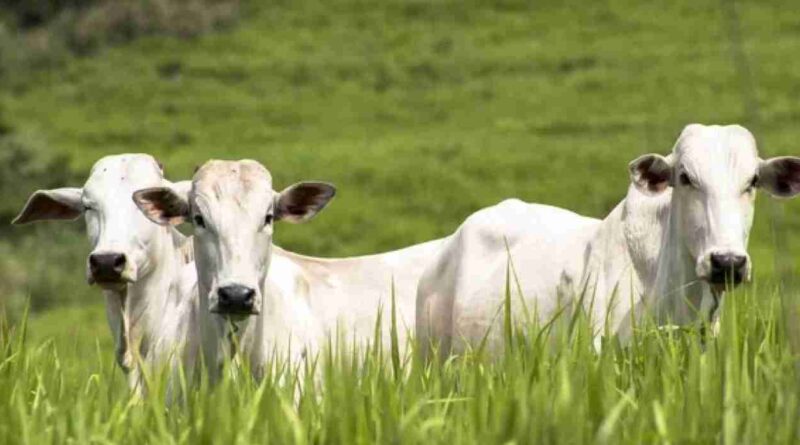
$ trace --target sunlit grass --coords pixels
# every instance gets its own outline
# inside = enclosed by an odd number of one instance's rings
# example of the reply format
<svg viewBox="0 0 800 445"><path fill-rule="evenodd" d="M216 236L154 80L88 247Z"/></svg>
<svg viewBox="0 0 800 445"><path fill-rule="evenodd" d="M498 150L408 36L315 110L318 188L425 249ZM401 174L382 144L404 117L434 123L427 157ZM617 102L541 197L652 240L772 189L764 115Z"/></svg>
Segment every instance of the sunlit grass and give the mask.
<svg viewBox="0 0 800 445"><path fill-rule="evenodd" d="M422 364L411 353L392 361L393 348L375 345L356 348L345 339L332 340L324 352L296 370L279 358L259 383L232 367L215 387L201 382L170 403L163 375L150 378L151 394L143 399L128 396L123 377L100 349L94 358L66 354L51 341L25 341L25 324L3 328L0 338L0 417L0 443L27 443L191 443L523 443L790 443L798 441L798 379L796 354L792 350L783 308L795 298L772 291L743 291L727 296L719 338L704 338L698 329L664 330L642 325L628 346L608 338L598 352L584 316L572 317L546 336L531 328L511 329L504 355L491 361L479 350L446 361ZM72 361L85 363L83 372L67 371Z"/></svg>

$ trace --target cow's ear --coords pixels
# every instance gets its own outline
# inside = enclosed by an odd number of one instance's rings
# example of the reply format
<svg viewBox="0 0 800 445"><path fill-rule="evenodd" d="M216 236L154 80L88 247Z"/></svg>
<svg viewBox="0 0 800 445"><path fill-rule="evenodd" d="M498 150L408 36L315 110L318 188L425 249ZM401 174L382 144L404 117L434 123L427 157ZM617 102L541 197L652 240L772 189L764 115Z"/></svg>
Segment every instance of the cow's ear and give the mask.
<svg viewBox="0 0 800 445"><path fill-rule="evenodd" d="M133 199L137 206L147 218L156 223L162 225L178 225L186 221L190 213L190 209L187 198L171 187L156 187L137 191L133 195Z"/></svg>
<svg viewBox="0 0 800 445"><path fill-rule="evenodd" d="M663 156L656 154L649 154L640 157L629 164L629 171L632 183L642 192L649 195L655 195L660 193L667 189L672 183L672 176L673 168L669 159Z"/></svg>
<svg viewBox="0 0 800 445"><path fill-rule="evenodd" d="M276 200L275 207L275 220L283 220L292 223L302 223L312 218L324 208L330 201L335 196L336 190L332 184L321 182L301 182L288 187L280 193Z"/></svg>
<svg viewBox="0 0 800 445"><path fill-rule="evenodd" d="M759 169L759 176L757 185L775 197L786 198L790 198L795 196L800 193L800 158L794 157L776 157L761 162Z"/></svg>
<svg viewBox="0 0 800 445"><path fill-rule="evenodd" d="M20 213L12 222L12 224L19 225L45 220L73 220L79 217L83 213L84 209L82 202L82 188L60 188L49 190L40 190L31 195L25 206Z"/></svg>

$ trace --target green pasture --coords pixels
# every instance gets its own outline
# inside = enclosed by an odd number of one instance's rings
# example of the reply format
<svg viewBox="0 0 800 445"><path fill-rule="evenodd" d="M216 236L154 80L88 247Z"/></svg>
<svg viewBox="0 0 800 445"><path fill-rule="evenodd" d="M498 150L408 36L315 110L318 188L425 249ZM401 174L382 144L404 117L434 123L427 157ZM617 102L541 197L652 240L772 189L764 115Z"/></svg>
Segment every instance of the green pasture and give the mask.
<svg viewBox="0 0 800 445"><path fill-rule="evenodd" d="M0 152L0 214L9 219L37 186L79 185L97 158L112 153L149 152L161 159L171 180L185 179L207 158L260 160L272 171L277 189L303 179L327 179L339 187L335 201L313 221L301 226L279 225L275 233L280 246L305 254L336 257L390 250L450 234L471 212L509 197L565 207L590 216L604 217L626 194L628 162L644 152L667 153L684 124L693 123L741 123L755 132L763 156L800 155L800 10L791 0L369 1L242 2L236 24L192 39L149 35L84 56L64 55L50 65L0 68ZM758 285L743 289L720 338L703 345L694 333L650 333L629 349L610 347L597 354L579 330L552 345L524 344L501 363L490 364L473 357L424 370L409 362L401 378L379 365L378 352L349 361L343 353L333 358L324 389L306 396L298 407L276 378L258 387L245 379L195 393L186 404L165 410L159 400L130 401L113 361L99 291L85 285L83 274L88 245L81 221L14 228L0 223L0 295L15 333L3 334L0 377L0 441L38 443L215 442L336 443L592 443L791 443L799 440L797 351L790 348L795 319L784 310L796 306L793 282L800 245L800 200L777 202L761 194L750 246ZM36 154L24 168L10 152L17 145ZM28 300L32 309L24 343L20 338L22 312Z"/></svg>

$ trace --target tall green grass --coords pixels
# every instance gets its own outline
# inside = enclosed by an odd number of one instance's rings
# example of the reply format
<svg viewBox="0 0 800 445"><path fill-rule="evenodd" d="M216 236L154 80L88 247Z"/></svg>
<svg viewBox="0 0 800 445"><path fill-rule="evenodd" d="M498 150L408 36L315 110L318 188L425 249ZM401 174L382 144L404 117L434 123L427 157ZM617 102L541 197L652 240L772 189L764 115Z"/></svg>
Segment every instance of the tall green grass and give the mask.
<svg viewBox="0 0 800 445"><path fill-rule="evenodd" d="M171 404L165 398L163 377L151 377L152 394L144 398L129 397L120 372L99 346L95 358L68 355L52 341L26 341L26 325L3 326L0 342L0 443L333 443L796 443L800 438L798 427L798 363L785 310L796 302L793 296L765 290L739 291L727 297L718 338L702 338L699 329L661 330L645 323L626 347L608 338L599 352L593 345L589 325L583 317L572 317L551 335L540 335L536 329L507 329L506 350L500 359L490 360L480 350L442 362L423 364L412 353L392 359L394 348L377 345L355 349L346 339L332 340L326 350L297 371L278 358L260 383L233 369L214 387L202 383Z"/></svg>
<svg viewBox="0 0 800 445"><path fill-rule="evenodd" d="M67 172L34 176L15 159L6 175L5 212L15 212L36 187L78 185L98 157L117 152L152 152L166 164L169 177L184 178L209 157L259 159L269 166L279 187L310 177L334 181L341 191L335 204L310 225L281 228L276 235L282 246L310 254L345 256L392 249L451 233L469 213L510 196L565 207L593 216L605 216L625 194L627 162L646 152L666 153L683 125L692 122L741 122L755 130L763 156L797 154L799 10L789 1L574 1L312 1L248 3L238 27L192 40L149 37L84 58L68 58L60 68L39 69L0 84L0 131L9 143L42 146L43 159L69 157L75 180L46 183ZM56 223L28 229L0 227L0 296L16 316L29 295L37 312L29 324L4 325L0 340L0 443L251 443L386 443L589 442L612 443L797 442L799 321L796 294L756 287L728 297L719 338L703 340L694 329L668 332L644 326L628 347L609 339L599 353L593 346L586 321L578 316L546 341L535 328L512 329L510 312L498 317L507 345L502 360L491 361L477 351L467 357L428 365L374 346L355 352L342 344L321 355L307 374L279 368L259 384L241 374L187 393L181 402L166 404L164 376L153 376L151 398L131 399L113 359L98 293L82 285L87 244L77 223L70 231ZM770 280L794 270L793 253L800 249L799 199L778 206L760 199L751 244L757 279ZM51 172L50 163L29 162L34 171ZM306 380L305 391L299 396L291 383ZM20 50L6 44L5 60ZM73 307L43 311L69 301Z"/></svg>

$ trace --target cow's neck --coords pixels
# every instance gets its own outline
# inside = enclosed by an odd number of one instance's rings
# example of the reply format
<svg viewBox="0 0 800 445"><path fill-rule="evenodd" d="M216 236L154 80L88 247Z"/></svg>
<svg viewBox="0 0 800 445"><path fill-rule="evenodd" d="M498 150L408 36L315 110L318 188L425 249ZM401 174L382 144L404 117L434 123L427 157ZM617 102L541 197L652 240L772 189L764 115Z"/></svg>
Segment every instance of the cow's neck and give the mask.
<svg viewBox="0 0 800 445"><path fill-rule="evenodd" d="M227 324L223 322L223 318L211 313L209 302L210 283L203 281L204 274L201 269L203 265L202 259L195 258L195 264L198 272L197 289L198 293L197 308L197 321L199 325L200 345L200 351L208 376L213 380L218 379L221 363L221 359L224 355L223 350L227 350L228 345L225 342L226 335L224 331ZM197 244L193 247L197 250ZM196 238L193 243L197 243Z"/></svg>
<svg viewBox="0 0 800 445"><path fill-rule="evenodd" d="M303 347L305 335L302 323L295 323L298 319L298 307L302 307L292 288L282 281L278 282L272 277L277 276L278 280L292 280L288 275L297 266L279 252L277 262L274 255L269 269L265 270L259 281L262 298L261 312L257 315L234 321L210 312L210 292L214 285L209 281L203 281L204 273L200 271L199 290L201 297L199 306L200 316L203 320L203 346L206 364L212 378L218 378L225 359L238 360L247 360L255 373L259 372L258 366L263 363L273 354L283 355L291 337L291 348L295 352Z"/></svg>
<svg viewBox="0 0 800 445"><path fill-rule="evenodd" d="M679 225L681 216L673 204L674 197L670 189L656 196L644 195L631 185L626 199L622 223L628 250L636 276L641 284L642 298L636 303L642 307L634 308L639 315L647 311L652 315L658 323L686 323L695 319L707 287L697 279L694 263L679 235Z"/></svg>
<svg viewBox="0 0 800 445"><path fill-rule="evenodd" d="M675 197L673 194L669 207L668 223L665 228L662 244L657 262L658 266L653 284L646 294L648 306L653 310L657 321L661 323L668 323L685 324L698 319L701 308L701 304L709 291L708 286L697 277L695 261L689 252L679 233L681 217L678 206L673 205Z"/></svg>
<svg viewBox="0 0 800 445"><path fill-rule="evenodd" d="M302 354L304 349L316 341L320 332L320 323L317 319L308 300L308 290L301 291L303 283L299 276L294 274L288 279L294 281L296 285L289 288L272 278L278 275L270 273L266 278L262 286L264 294L264 304L262 308L261 326L260 330L265 336L263 340L268 343L276 340L281 343L290 334L292 338L292 355ZM282 350L289 345L279 344L274 344L273 349Z"/></svg>
<svg viewBox="0 0 800 445"><path fill-rule="evenodd" d="M114 342L115 348L115 359L117 363L126 373L130 371L131 364L128 358L128 353L127 334L124 321L123 309L127 295L127 285L124 289L118 290L102 290L106 301L105 305L107 318Z"/></svg>
<svg viewBox="0 0 800 445"><path fill-rule="evenodd" d="M249 359L254 366L264 363L271 354L284 354L289 353L292 360L304 355L310 350L315 350L317 341L321 334L320 325L309 303L307 284L302 278L302 267L280 249L272 247L270 267L261 278L261 290L263 298L261 312L258 316L251 318L243 329L239 329L237 333L241 342L240 349L248 351Z"/></svg>
<svg viewBox="0 0 800 445"><path fill-rule="evenodd" d="M166 317L176 312L169 307L179 305L177 292L181 268L184 262L183 254L178 244L180 237L170 228L163 228L150 244L150 263L141 269L137 281L127 287L127 293L122 300L122 321L126 347L125 362L128 368L132 367L138 359L150 359L148 352L152 342L158 339L162 333L160 329L165 326Z"/></svg>

